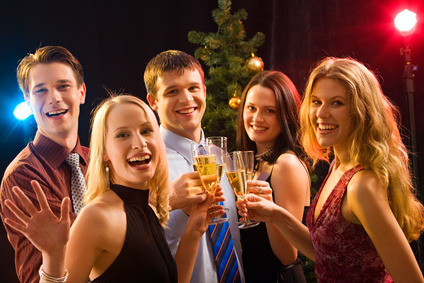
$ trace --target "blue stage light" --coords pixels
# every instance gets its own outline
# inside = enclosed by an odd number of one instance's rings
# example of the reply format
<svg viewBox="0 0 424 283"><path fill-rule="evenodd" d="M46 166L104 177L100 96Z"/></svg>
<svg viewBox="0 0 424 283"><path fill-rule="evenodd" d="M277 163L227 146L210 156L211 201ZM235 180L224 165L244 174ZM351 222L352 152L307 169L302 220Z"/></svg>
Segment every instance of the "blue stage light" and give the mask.
<svg viewBox="0 0 424 283"><path fill-rule="evenodd" d="M32 112L27 103L26 102L22 102L16 106L14 111L13 112L14 116L19 120L24 120L32 114Z"/></svg>

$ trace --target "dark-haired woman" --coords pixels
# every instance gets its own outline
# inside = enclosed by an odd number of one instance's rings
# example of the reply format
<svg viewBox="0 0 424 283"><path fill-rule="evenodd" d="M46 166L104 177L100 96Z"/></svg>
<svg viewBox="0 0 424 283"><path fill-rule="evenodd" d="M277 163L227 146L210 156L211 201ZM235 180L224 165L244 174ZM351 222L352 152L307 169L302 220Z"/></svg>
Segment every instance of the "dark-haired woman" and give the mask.
<svg viewBox="0 0 424 283"><path fill-rule="evenodd" d="M299 128L298 113L300 102L299 94L290 79L282 73L277 71L265 71L256 75L247 86L242 95L238 116L237 139L237 146L239 150L253 150L256 155L256 168L255 179L265 180L270 183L274 202L292 213L298 220L302 220L305 210L310 201L310 182L308 170L305 163L301 158L302 154L297 137ZM271 224L261 222L259 226L241 231L241 237L243 260L246 282L304 282L305 280L298 256L298 250Z"/></svg>

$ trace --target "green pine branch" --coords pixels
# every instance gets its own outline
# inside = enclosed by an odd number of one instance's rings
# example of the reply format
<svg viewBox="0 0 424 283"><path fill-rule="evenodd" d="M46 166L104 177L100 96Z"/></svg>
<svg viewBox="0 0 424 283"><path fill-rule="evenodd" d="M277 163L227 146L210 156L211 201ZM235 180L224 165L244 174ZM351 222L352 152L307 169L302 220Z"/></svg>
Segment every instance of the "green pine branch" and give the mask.
<svg viewBox="0 0 424 283"><path fill-rule="evenodd" d="M232 97L241 95L241 91L258 71L250 69L247 64L247 61L265 41L265 34L258 32L249 40L245 42L246 34L242 20L247 20L247 13L243 8L234 13L231 12L231 0L218 0L218 9L212 10L212 17L218 28L217 32L211 33L207 33L199 31L190 31L188 34L188 40L192 43L202 45L195 50L195 57L204 62L210 68L205 83L208 95L207 104L207 110L202 121L203 127L207 136L218 135L227 136L229 140L229 148L234 150L235 146L236 125L237 111L229 107L229 101Z"/></svg>

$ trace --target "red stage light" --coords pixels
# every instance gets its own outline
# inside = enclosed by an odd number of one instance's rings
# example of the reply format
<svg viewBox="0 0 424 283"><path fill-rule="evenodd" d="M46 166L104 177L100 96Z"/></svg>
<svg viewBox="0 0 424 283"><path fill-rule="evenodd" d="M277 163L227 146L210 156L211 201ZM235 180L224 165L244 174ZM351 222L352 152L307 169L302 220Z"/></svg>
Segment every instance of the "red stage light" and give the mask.
<svg viewBox="0 0 424 283"><path fill-rule="evenodd" d="M395 26L399 31L402 36L408 36L412 34L414 32L417 21L416 14L406 9L399 13L398 13L394 20Z"/></svg>

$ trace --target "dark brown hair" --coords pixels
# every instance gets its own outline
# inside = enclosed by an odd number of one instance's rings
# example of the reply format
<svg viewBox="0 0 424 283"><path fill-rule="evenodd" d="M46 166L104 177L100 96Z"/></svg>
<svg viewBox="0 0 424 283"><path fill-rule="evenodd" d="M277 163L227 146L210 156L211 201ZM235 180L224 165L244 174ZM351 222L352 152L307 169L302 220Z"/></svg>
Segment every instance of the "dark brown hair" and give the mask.
<svg viewBox="0 0 424 283"><path fill-rule="evenodd" d="M299 158L303 154L299 144L298 133L299 129L298 112L301 103L299 94L291 80L284 74L278 71L263 71L253 77L242 93L241 100L238 112L237 127L237 134L236 141L238 150L252 150L257 154L256 144L248 136L244 125L243 116L246 99L248 92L253 86L258 85L268 88L275 94L276 104L277 109L276 113L281 132L277 138L273 147L269 155L263 156L263 159L271 164L275 163L279 156L283 153L289 150L293 151Z"/></svg>

